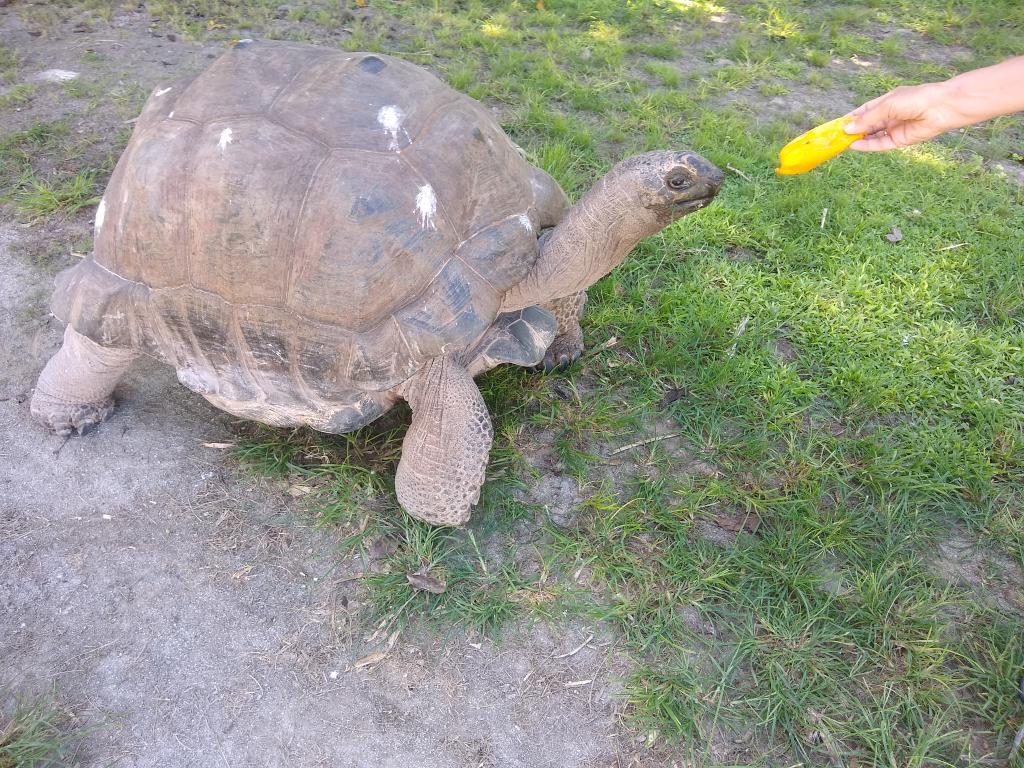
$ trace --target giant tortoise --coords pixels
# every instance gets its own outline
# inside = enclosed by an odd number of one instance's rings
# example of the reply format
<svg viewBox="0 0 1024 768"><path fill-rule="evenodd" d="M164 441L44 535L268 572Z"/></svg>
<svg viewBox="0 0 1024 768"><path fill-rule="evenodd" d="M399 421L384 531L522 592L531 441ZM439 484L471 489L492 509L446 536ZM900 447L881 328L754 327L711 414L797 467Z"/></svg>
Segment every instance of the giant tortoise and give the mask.
<svg viewBox="0 0 1024 768"><path fill-rule="evenodd" d="M42 370L31 404L32 415L59 434L80 433L110 415L114 387L140 353L172 364L180 382L230 414L272 425L305 425L329 433L345 433L367 424L404 399L413 412L395 482L398 499L409 515L436 524L463 525L478 499L492 438L489 414L472 377L503 363L552 368L573 361L582 351L580 319L586 288L615 268L639 241L712 200L722 181L722 172L700 156L686 151L655 151L622 160L573 206L551 176L529 164L482 104L451 89L425 70L397 58L288 43L241 41L197 77L157 88L149 98L96 211L94 254L58 275L51 311L67 324L62 347Z"/></svg>

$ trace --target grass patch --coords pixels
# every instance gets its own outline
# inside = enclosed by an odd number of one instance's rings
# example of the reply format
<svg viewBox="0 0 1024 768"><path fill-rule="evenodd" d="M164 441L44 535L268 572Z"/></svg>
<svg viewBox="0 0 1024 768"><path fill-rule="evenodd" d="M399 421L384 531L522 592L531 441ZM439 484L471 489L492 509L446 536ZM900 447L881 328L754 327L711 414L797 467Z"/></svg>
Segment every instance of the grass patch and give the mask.
<svg viewBox="0 0 1024 768"><path fill-rule="evenodd" d="M9 714L0 714L0 768L42 768L46 766L57 767L67 765L65 758L85 732L79 730L69 731L66 717L42 702L19 701Z"/></svg>
<svg viewBox="0 0 1024 768"><path fill-rule="evenodd" d="M30 175L20 179L9 198L20 215L30 221L36 221L54 214L73 215L82 208L98 204L100 200L97 185L96 172L92 170L84 170L71 175L58 175L46 179Z"/></svg>

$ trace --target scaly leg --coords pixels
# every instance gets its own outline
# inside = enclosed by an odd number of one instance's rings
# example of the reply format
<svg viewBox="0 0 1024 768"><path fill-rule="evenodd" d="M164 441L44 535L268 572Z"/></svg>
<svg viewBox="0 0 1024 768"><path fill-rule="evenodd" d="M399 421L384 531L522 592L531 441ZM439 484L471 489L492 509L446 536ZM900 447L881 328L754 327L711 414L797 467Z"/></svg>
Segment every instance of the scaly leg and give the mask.
<svg viewBox="0 0 1024 768"><path fill-rule="evenodd" d="M65 330L63 346L48 362L39 377L29 408L33 417L59 435L82 434L91 427L107 418L113 409L112 391L138 354L134 350L104 347L76 332L69 324Z"/></svg>
<svg viewBox="0 0 1024 768"><path fill-rule="evenodd" d="M471 507L478 501L493 436L492 426L485 403L467 370L450 357L432 359L403 387L401 393L412 407L412 424L405 438L395 482L398 499L403 508L413 517L435 525L461 526L469 520Z"/></svg>
<svg viewBox="0 0 1024 768"><path fill-rule="evenodd" d="M564 370L579 358L584 348L582 332L580 321L587 298L585 291L540 305L555 316L557 324L555 338L545 354L543 365L545 373L556 369Z"/></svg>

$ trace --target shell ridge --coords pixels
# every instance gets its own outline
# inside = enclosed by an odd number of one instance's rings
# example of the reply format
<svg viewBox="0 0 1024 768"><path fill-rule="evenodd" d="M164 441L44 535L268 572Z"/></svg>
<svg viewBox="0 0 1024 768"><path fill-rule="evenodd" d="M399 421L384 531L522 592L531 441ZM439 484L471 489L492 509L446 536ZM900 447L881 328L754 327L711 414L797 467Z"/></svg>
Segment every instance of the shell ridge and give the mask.
<svg viewBox="0 0 1024 768"><path fill-rule="evenodd" d="M280 89L262 114L269 115L274 109L278 101L283 97L299 78L307 73L314 65L319 63L330 54L323 54L318 56L302 67L300 67L293 77L285 84Z"/></svg>
<svg viewBox="0 0 1024 768"><path fill-rule="evenodd" d="M415 353L402 327L401 323L393 313L391 319L395 324L400 338L404 344L410 356L411 357L415 357Z"/></svg>
<svg viewBox="0 0 1024 768"><path fill-rule="evenodd" d="M290 266L283 299L284 305L290 309L296 284L301 278L304 273L307 264L297 257L298 249L294 248L298 238L299 229L312 188L319 177L320 169L329 158L332 152L328 151L316 166L310 176L295 218L291 240L292 246L292 262Z"/></svg>
<svg viewBox="0 0 1024 768"><path fill-rule="evenodd" d="M481 273L467 262L456 252L453 254L453 258L457 260L470 272L476 276L497 295L502 296L505 292L499 289Z"/></svg>
<svg viewBox="0 0 1024 768"><path fill-rule="evenodd" d="M420 138L433 124L440 112L444 109L458 103L461 99L461 94L457 94L457 97L446 101L436 107L425 118L423 124L414 136L410 137L409 144L398 151L398 154L403 153L415 144Z"/></svg>

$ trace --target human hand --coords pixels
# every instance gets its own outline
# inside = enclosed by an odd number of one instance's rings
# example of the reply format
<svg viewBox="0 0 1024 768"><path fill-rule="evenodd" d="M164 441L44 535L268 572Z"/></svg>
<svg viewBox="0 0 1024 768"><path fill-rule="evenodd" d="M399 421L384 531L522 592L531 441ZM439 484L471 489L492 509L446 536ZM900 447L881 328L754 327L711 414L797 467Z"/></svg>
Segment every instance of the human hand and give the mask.
<svg viewBox="0 0 1024 768"><path fill-rule="evenodd" d="M884 151L920 143L947 131L971 123L955 108L955 99L949 91L948 83L934 83L915 86L902 86L866 103L850 114L851 120L843 127L847 134L864 133L865 137L851 144L852 149L862 151Z"/></svg>

